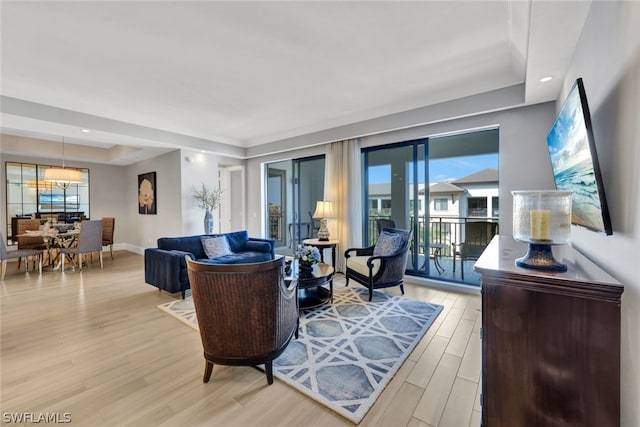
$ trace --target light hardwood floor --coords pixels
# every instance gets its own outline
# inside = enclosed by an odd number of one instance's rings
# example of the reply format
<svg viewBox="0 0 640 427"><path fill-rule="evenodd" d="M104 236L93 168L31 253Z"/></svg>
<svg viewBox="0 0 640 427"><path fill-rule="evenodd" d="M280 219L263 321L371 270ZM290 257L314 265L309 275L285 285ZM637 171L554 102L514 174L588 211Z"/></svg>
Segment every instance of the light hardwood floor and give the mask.
<svg viewBox="0 0 640 427"><path fill-rule="evenodd" d="M202 383L204 364L199 336L197 332L158 309L157 305L177 298L144 283L143 256L118 250L113 261L107 255L103 271L95 261L82 271L47 271L43 273L18 271L16 263L10 262L5 280L1 282L1 410L4 423L10 414L68 413L74 426L348 426L352 423L277 380L269 387L263 373L253 368L216 366L209 384ZM480 426L479 386L481 353L479 334L481 297L409 285L405 296L444 305L444 310L360 424L364 426L458 426ZM398 287L386 291L398 295Z"/></svg>

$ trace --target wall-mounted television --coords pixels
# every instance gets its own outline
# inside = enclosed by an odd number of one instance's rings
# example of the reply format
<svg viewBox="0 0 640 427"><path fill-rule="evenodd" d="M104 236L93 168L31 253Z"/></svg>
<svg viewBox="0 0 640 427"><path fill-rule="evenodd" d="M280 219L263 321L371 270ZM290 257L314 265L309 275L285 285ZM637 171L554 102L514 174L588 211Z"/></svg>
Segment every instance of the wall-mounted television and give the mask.
<svg viewBox="0 0 640 427"><path fill-rule="evenodd" d="M608 235L612 234L612 228L602 179L596 151L589 108L582 79L578 78L569 93L548 135L547 140L555 183L557 190L572 191L572 223L585 228Z"/></svg>

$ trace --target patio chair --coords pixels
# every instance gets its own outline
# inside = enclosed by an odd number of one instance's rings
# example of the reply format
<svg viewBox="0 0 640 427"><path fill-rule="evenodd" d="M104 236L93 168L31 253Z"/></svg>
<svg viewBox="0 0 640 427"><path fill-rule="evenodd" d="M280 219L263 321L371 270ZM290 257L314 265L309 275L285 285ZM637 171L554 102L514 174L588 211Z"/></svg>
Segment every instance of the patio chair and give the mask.
<svg viewBox="0 0 640 427"><path fill-rule="evenodd" d="M411 241L412 231L390 228L384 228L381 233L375 245L365 248L350 248L345 251L346 265L346 286L350 285L348 280L352 279L369 289L369 301L371 301L374 289L399 286L402 294L404 294L404 275L406 268Z"/></svg>
<svg viewBox="0 0 640 427"><path fill-rule="evenodd" d="M240 264L215 264L193 261L190 256L185 255L190 285L204 351L205 367L203 382L207 383L211 376L214 364L240 366L252 366L264 364L268 385L273 383L272 363L285 349L294 335L298 337L298 326L299 314L296 282L287 288L284 278L284 256L267 262Z"/></svg>
<svg viewBox="0 0 640 427"><path fill-rule="evenodd" d="M382 232L384 228L396 228L395 221L391 219L388 219L385 218L381 219L376 219L376 229L378 236Z"/></svg>
<svg viewBox="0 0 640 427"><path fill-rule="evenodd" d="M42 250L34 249L20 249L13 251L8 251L2 233L0 233L0 259L2 266L2 271L1 275L0 280L4 280L7 269L7 260L12 259L19 258L17 259L25 258L25 272L29 271L28 270L28 257L33 256L37 256L39 261L39 273L42 274ZM18 264L18 269L20 266Z"/></svg>
<svg viewBox="0 0 640 427"><path fill-rule="evenodd" d="M485 249L493 237L498 234L498 223L485 221L475 221L465 223L465 241L459 244L453 243L454 251L453 267L455 273L455 261L457 255L461 261L461 279L464 280L464 260L477 260Z"/></svg>
<svg viewBox="0 0 640 427"><path fill-rule="evenodd" d="M84 254L91 254L95 252L99 252L100 266L103 269L102 243L102 220L90 220L81 222L81 229L78 236L77 245L69 247L62 247L59 249L62 260L62 272L64 272L66 255L77 255L80 271L82 271L83 257Z"/></svg>

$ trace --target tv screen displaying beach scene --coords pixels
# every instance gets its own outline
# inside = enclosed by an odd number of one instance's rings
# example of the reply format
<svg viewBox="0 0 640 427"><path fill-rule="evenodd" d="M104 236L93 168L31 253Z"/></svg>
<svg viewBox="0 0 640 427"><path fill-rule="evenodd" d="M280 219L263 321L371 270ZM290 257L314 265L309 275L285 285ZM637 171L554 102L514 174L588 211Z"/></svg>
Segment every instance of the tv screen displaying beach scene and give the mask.
<svg viewBox="0 0 640 427"><path fill-rule="evenodd" d="M605 234L612 234L612 229L596 152L590 115L582 79L578 79L569 93L555 122L547 136L547 140L556 187L559 190L572 191L572 223Z"/></svg>

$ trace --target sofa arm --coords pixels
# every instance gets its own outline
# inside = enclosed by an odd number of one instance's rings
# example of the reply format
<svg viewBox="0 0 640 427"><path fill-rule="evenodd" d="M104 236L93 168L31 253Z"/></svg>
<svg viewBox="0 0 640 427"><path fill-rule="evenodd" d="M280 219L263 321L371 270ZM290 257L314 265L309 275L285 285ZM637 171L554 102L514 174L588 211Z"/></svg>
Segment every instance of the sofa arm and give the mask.
<svg viewBox="0 0 640 427"><path fill-rule="evenodd" d="M249 251L265 253L270 253L273 260L275 257L275 241L270 239L266 239L256 238L250 237L245 243L244 247L245 251Z"/></svg>
<svg viewBox="0 0 640 427"><path fill-rule="evenodd" d="M145 249L145 282L171 293L182 291L181 286L181 270L186 270L186 266L185 255L190 255L193 259L193 254L184 251L172 250L169 251L156 248Z"/></svg>

